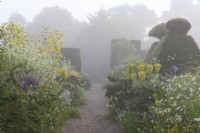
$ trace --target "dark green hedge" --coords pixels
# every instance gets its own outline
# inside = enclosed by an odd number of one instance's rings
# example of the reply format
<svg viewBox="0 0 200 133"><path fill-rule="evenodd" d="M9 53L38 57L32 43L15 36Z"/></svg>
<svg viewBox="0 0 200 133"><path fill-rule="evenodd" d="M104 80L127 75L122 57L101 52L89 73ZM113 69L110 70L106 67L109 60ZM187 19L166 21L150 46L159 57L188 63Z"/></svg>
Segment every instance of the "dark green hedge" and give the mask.
<svg viewBox="0 0 200 133"><path fill-rule="evenodd" d="M164 36L166 35L165 23L161 23L159 24L154 27L149 31L149 35L150 37L154 37L160 39Z"/></svg>
<svg viewBox="0 0 200 133"><path fill-rule="evenodd" d="M144 60L146 62L150 63L150 61L152 58L152 54L156 48L158 46L159 42L153 42L153 43L148 51L148 52Z"/></svg>
<svg viewBox="0 0 200 133"><path fill-rule="evenodd" d="M150 59L157 58L163 66L164 70L166 70L170 68L168 67L175 65L185 71L190 68L193 67L200 65L200 51L196 43L192 37L187 35L168 35L164 37L163 37L156 48L153 52ZM174 56L174 60L172 59ZM168 57L171 56L171 58Z"/></svg>
<svg viewBox="0 0 200 133"><path fill-rule="evenodd" d="M81 72L81 56L80 49L78 48L62 48L61 51L62 52L64 57L66 58L64 59L69 59L71 61L71 65L75 67L76 71Z"/></svg>
<svg viewBox="0 0 200 133"><path fill-rule="evenodd" d="M170 35L186 35L189 30L190 30L191 26L190 22L186 19L184 18L175 18L170 20L166 23L166 27L165 27L167 31L167 34Z"/></svg>

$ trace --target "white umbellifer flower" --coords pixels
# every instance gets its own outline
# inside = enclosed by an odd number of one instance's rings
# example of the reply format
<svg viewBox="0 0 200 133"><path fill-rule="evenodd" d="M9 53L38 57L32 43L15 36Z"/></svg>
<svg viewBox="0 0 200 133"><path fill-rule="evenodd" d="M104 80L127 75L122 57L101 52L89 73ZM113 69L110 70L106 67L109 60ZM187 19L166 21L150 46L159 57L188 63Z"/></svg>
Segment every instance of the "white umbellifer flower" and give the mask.
<svg viewBox="0 0 200 133"><path fill-rule="evenodd" d="M167 109L163 110L163 112L168 113L172 112L171 111L171 108L165 108Z"/></svg>
<svg viewBox="0 0 200 133"><path fill-rule="evenodd" d="M180 83L179 82L178 86L180 89L182 87Z"/></svg>
<svg viewBox="0 0 200 133"><path fill-rule="evenodd" d="M176 114L175 117L176 120L180 122L182 119L182 117L181 116Z"/></svg>
<svg viewBox="0 0 200 133"><path fill-rule="evenodd" d="M177 102L175 101L174 101L171 106L175 107L176 105L177 107Z"/></svg>
<svg viewBox="0 0 200 133"><path fill-rule="evenodd" d="M194 81L196 81L196 77L195 76L191 79Z"/></svg>
<svg viewBox="0 0 200 133"><path fill-rule="evenodd" d="M192 121L200 122L200 117L198 118L194 118L194 120Z"/></svg>

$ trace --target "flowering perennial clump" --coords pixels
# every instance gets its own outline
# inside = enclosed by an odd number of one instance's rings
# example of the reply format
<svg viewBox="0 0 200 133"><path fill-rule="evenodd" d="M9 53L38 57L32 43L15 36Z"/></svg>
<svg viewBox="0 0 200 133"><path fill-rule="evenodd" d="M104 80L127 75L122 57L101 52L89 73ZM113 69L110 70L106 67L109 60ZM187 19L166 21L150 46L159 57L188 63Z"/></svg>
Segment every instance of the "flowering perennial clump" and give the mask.
<svg viewBox="0 0 200 133"><path fill-rule="evenodd" d="M45 31L47 36L43 36L44 33L34 38L28 35L24 28L20 25L10 22L2 25L0 33L0 40L2 47L1 51L0 88L0 133L10 133L14 132L19 133L24 133L28 132L33 133L47 133L45 132L53 133L60 132L60 126L62 126L63 122L75 113L73 106L79 105L84 102L83 91L83 82L81 74L77 72L62 58L62 54L60 53L60 49L63 45L61 32L55 31Z"/></svg>
<svg viewBox="0 0 200 133"><path fill-rule="evenodd" d="M162 66L159 64L145 64L140 62L136 62L114 69L109 73L108 78L109 82L106 84L107 93L106 95L108 99L109 103L109 112L108 114L110 117L119 121L122 126L124 133L133 133L131 132L140 133L196 133L200 132L200 83L199 68L195 74L188 73L183 75L163 76L160 72ZM172 68L172 72L180 71L178 67L174 65Z"/></svg>

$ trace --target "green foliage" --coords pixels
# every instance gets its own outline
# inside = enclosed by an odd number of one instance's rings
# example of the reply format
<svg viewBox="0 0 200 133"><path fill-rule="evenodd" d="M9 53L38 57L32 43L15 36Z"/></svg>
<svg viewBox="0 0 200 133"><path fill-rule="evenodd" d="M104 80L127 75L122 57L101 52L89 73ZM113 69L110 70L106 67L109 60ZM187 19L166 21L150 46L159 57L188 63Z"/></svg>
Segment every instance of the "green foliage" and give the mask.
<svg viewBox="0 0 200 133"><path fill-rule="evenodd" d="M186 19L184 18L175 18L173 19L172 19L167 22L165 28L166 26L167 35L186 35L189 30L190 30L191 26L190 22Z"/></svg>
<svg viewBox="0 0 200 133"><path fill-rule="evenodd" d="M154 37L160 39L164 36L166 35L166 31L165 26L167 24L163 23L161 23L159 24L154 27L149 31L149 35L150 37Z"/></svg>
<svg viewBox="0 0 200 133"><path fill-rule="evenodd" d="M63 60L59 51L62 44L60 37L61 34L57 31L47 32L43 33L36 39L32 39L20 25L16 25L13 23L8 23L3 25L1 62L0 77L0 115L0 132L5 133L27 133L25 132L36 133L40 132L45 133L49 132L51 133L60 132L60 128L65 120L71 116L74 116L76 111L71 108L72 106L79 105L83 99L83 81L81 75L73 69ZM46 35L43 39L41 35ZM64 114L64 118L60 116Z"/></svg>

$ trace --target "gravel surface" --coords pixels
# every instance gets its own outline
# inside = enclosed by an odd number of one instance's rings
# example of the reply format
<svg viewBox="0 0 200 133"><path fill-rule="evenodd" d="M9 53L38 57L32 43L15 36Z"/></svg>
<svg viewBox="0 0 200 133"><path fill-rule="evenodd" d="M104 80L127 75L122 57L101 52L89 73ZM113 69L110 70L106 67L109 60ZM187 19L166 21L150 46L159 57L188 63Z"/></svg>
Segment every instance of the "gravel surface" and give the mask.
<svg viewBox="0 0 200 133"><path fill-rule="evenodd" d="M100 89L96 89L94 90L93 89L85 91L85 96L87 100L87 104L79 108L79 110L81 114L80 118L78 118L72 119L68 121L63 129L63 133L121 133L121 130L119 125L115 123L112 122L106 118L107 108L107 103L105 95L105 90Z"/></svg>

